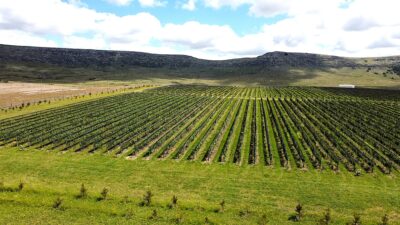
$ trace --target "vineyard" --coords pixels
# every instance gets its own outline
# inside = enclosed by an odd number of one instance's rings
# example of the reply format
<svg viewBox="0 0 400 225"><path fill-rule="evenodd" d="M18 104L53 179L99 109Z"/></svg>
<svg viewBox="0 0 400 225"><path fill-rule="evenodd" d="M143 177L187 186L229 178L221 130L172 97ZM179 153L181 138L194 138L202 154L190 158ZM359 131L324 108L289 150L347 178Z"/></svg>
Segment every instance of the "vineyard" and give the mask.
<svg viewBox="0 0 400 225"><path fill-rule="evenodd" d="M128 93L37 112L17 117L0 120L0 146L17 146L23 149L30 147L50 151L104 154L131 159L174 160L185 160L212 163L233 163L241 165L258 165L278 167L308 169L323 169L373 172L375 170L387 173L400 168L400 91L381 91L362 89L303 88L297 87L274 88L260 87L256 88L189 86L169 86L138 93Z"/></svg>

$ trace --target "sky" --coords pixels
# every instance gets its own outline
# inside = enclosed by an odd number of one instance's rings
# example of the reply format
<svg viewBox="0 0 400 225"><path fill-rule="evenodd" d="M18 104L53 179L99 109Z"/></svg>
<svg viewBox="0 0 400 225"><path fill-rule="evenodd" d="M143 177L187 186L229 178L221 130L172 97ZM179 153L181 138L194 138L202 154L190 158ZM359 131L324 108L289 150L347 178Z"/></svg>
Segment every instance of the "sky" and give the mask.
<svg viewBox="0 0 400 225"><path fill-rule="evenodd" d="M7 44L33 46L136 51L166 54L184 54L207 59L221 59L258 56L273 51L304 52L354 57L363 57L400 55L400 1L396 0L179 0L175 1L163 0L0 0L0 44Z"/></svg>

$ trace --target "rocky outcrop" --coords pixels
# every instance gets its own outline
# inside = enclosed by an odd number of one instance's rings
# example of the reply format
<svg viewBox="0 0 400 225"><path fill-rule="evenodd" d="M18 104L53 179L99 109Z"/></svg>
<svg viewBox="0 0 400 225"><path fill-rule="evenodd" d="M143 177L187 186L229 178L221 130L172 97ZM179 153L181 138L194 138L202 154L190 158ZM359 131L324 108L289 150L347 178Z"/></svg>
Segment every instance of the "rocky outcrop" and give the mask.
<svg viewBox="0 0 400 225"><path fill-rule="evenodd" d="M349 58L316 54L302 53L272 52L253 58L243 58L227 60L205 60L183 55L171 55L153 54L140 52L124 51L88 50L78 49L50 48L0 45L0 64L11 63L24 63L43 64L59 66L70 68L105 68L107 67L120 68L143 67L148 68L168 68L172 69L189 68L211 68L220 69L229 68L234 69L238 67L243 68L269 69L297 67L304 68L329 68L352 67L360 66L364 67L368 66L363 59ZM383 58L373 58L373 60L368 60L373 66L386 64L390 66L400 62L400 57L385 57Z"/></svg>

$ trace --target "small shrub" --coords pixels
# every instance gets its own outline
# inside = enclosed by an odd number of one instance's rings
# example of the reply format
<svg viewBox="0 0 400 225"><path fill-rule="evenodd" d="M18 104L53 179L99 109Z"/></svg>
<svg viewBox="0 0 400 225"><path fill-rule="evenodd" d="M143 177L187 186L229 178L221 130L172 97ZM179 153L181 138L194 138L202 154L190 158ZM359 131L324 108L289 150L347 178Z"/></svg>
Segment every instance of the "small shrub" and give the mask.
<svg viewBox="0 0 400 225"><path fill-rule="evenodd" d="M143 197L142 203L141 201L139 205L142 206L150 206L152 199L153 195L151 191L147 191L145 195Z"/></svg>
<svg viewBox="0 0 400 225"><path fill-rule="evenodd" d="M299 203L296 207L296 209L295 210L299 218L302 218L303 216L303 206Z"/></svg>
<svg viewBox="0 0 400 225"><path fill-rule="evenodd" d="M320 220L318 224L321 225L329 225L331 221L331 215L329 207L324 214L322 219Z"/></svg>
<svg viewBox="0 0 400 225"><path fill-rule="evenodd" d="M81 184L81 186L79 194L78 193L77 198L86 198L87 196L87 189L84 184Z"/></svg>
<svg viewBox="0 0 400 225"><path fill-rule="evenodd" d="M225 208L225 200L223 200L219 203L220 207L220 212L223 212Z"/></svg>
<svg viewBox="0 0 400 225"><path fill-rule="evenodd" d="M109 189L105 187L104 187L100 194L100 197L97 198L98 201L105 200L106 200L108 195Z"/></svg>
<svg viewBox="0 0 400 225"><path fill-rule="evenodd" d="M54 202L52 207L55 209L62 209L63 199L61 197L57 197L57 198Z"/></svg>
<svg viewBox="0 0 400 225"><path fill-rule="evenodd" d="M182 215L178 215L177 217L173 219L173 223L177 224L181 224L183 221L183 216Z"/></svg>
<svg viewBox="0 0 400 225"><path fill-rule="evenodd" d="M172 198L172 205L175 206L177 205L178 200L177 196L174 195Z"/></svg>
<svg viewBox="0 0 400 225"><path fill-rule="evenodd" d="M246 217L252 213L249 209L244 209L246 210L240 210L239 212L239 216L242 217Z"/></svg>
<svg viewBox="0 0 400 225"><path fill-rule="evenodd" d="M156 210L154 209L152 212L152 213L149 218L149 219L154 220L152 219L157 219L158 218L158 214Z"/></svg>
<svg viewBox="0 0 400 225"><path fill-rule="evenodd" d="M127 212L122 216L125 217L127 219L132 219L134 215L133 210L132 209L128 209Z"/></svg>
<svg viewBox="0 0 400 225"><path fill-rule="evenodd" d="M258 223L258 225L265 225L269 222L268 221L267 217L264 213L259 220Z"/></svg>
<svg viewBox="0 0 400 225"><path fill-rule="evenodd" d="M172 198L171 203L166 206L170 209L171 209L175 207L176 207L178 200L178 198L174 195Z"/></svg>
<svg viewBox="0 0 400 225"><path fill-rule="evenodd" d="M354 176L361 176L362 173L360 169L356 169L354 173Z"/></svg>
<svg viewBox="0 0 400 225"><path fill-rule="evenodd" d="M289 220L297 222L298 221L300 221L303 216L303 207L300 202L296 207L295 210L295 214L290 216L289 219Z"/></svg>
<svg viewBox="0 0 400 225"><path fill-rule="evenodd" d="M128 196L124 196L121 202L122 203L126 204L131 202L131 201Z"/></svg>
<svg viewBox="0 0 400 225"><path fill-rule="evenodd" d="M382 217L381 222L379 225L388 225L389 223L389 218L387 214L386 214Z"/></svg>
<svg viewBox="0 0 400 225"><path fill-rule="evenodd" d="M22 181L21 181L18 186L17 191L20 192L22 191L25 185Z"/></svg>
<svg viewBox="0 0 400 225"><path fill-rule="evenodd" d="M361 216L358 214L354 214L353 216L353 220L350 222L346 224L348 225L360 225L362 224L361 220Z"/></svg>
<svg viewBox="0 0 400 225"><path fill-rule="evenodd" d="M103 188L102 192L101 193L101 197L104 199L106 199L109 191L107 188Z"/></svg>

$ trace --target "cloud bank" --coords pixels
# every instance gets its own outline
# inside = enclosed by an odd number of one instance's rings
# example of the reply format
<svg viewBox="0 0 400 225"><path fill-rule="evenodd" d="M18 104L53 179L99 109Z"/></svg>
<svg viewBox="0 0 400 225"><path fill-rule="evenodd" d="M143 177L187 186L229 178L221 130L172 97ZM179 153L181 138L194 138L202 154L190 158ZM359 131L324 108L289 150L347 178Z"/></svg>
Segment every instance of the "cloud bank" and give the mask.
<svg viewBox="0 0 400 225"><path fill-rule="evenodd" d="M256 32L240 35L228 25L207 24L192 20L179 24L169 23L164 24L155 16L147 12L142 12L125 16L119 16L112 13L100 12L76 1L46 0L1 0L0 5L0 43L7 44L59 47L104 49L143 51L157 53L187 54L202 58L215 59L255 56L271 51L287 51L308 52L346 56L371 56L400 55L400 18L396 12L400 6L400 2L395 0L322 0L288 0L284 1L274 0L189 0L181 3L182 10L194 11L201 7L211 10L220 10L225 7L235 10L239 7L247 7L249 16L260 18L272 18L278 15L284 15L283 19L271 24L262 25ZM168 1L138 0L137 3L144 7L167 7ZM131 4L132 0L106 0L122 7Z"/></svg>

